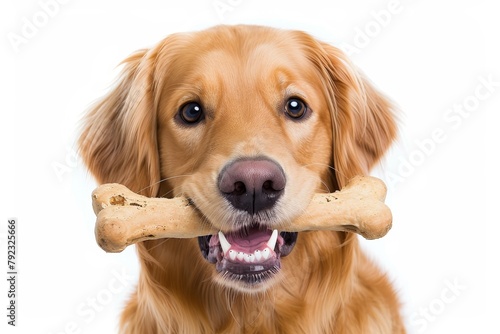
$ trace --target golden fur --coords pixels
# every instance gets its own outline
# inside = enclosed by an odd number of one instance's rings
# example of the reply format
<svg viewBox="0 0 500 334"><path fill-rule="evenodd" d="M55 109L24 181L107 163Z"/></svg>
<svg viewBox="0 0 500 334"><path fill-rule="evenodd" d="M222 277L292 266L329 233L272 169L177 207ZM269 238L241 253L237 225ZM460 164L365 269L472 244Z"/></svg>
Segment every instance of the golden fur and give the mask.
<svg viewBox="0 0 500 334"><path fill-rule="evenodd" d="M84 160L99 183L117 182L145 195L170 197L182 195L192 198L209 223L223 230L231 230L231 213L217 190L217 175L226 163L239 157L266 156L281 164L287 176L286 191L278 206L278 224L284 224L302 211L315 192L330 192L341 187L350 178L359 174L367 174L389 146L396 135L396 125L390 103L363 78L341 51L302 32L251 26L219 26L201 32L171 35L152 48L139 51L125 60L122 76L115 88L91 109L85 119L79 143ZM275 278L253 293L224 280L201 254L196 240L156 240L137 244L141 270L138 286L122 314L121 333L357 333L404 333L398 300L388 279L361 251L355 234L339 232L301 232L292 253L282 259L282 268ZM176 118L179 108L189 100L203 103L206 119L197 126L185 126ZM299 96L312 108L309 118L299 121L287 119L281 111L285 100L292 96Z"/></svg>

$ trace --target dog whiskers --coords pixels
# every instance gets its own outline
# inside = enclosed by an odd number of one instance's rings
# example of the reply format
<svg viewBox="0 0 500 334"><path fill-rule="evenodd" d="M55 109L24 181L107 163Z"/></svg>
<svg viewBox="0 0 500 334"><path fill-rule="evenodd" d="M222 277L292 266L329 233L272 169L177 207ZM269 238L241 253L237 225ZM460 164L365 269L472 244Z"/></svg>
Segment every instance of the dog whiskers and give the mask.
<svg viewBox="0 0 500 334"><path fill-rule="evenodd" d="M339 170L333 166L327 164L321 163L311 163L309 164L304 165L301 167L306 167L315 165L324 166L338 174L344 177L347 177L347 175L346 175Z"/></svg>
<svg viewBox="0 0 500 334"><path fill-rule="evenodd" d="M321 180L321 183L325 188L327 192L327 193L331 193L332 192L329 187L325 181Z"/></svg>
<svg viewBox="0 0 500 334"><path fill-rule="evenodd" d="M145 187L140 190L139 191L139 192L143 192L144 190L149 189L157 185L162 183L163 182L168 181L172 179L184 177L189 177L193 175L191 174L184 174L186 175L181 175L173 176L165 178L164 178Z"/></svg>

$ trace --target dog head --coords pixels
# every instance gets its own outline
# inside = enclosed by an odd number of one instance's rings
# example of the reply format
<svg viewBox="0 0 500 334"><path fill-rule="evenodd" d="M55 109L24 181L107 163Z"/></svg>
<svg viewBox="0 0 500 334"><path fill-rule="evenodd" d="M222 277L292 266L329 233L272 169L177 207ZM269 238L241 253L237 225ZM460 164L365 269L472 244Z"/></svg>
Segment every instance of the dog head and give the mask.
<svg viewBox="0 0 500 334"><path fill-rule="evenodd" d="M151 49L139 51L124 61L123 74L116 87L93 107L86 118L80 141L82 156L99 182L116 182L149 196L187 196L210 224L222 232L217 234L198 238L199 254L214 266L214 279L223 285L247 292L261 291L272 285L281 270L281 258L293 255L293 249L298 237L297 233L279 232L281 228L303 212L315 192L331 192L338 189L351 177L366 173L381 156L395 136L396 129L390 104L358 72L338 49L316 40L306 33L251 26L220 26L196 33L171 35Z"/></svg>

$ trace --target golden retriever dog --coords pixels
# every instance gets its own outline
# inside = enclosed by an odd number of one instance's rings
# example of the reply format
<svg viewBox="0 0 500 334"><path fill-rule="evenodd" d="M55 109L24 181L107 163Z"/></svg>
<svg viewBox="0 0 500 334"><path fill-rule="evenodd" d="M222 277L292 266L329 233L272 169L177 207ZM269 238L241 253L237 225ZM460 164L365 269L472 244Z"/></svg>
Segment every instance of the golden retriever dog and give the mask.
<svg viewBox="0 0 500 334"><path fill-rule="evenodd" d="M85 117L79 144L82 157L99 183L116 182L149 197L172 197L182 195L190 199L207 222L222 233L191 239L161 239L136 244L141 270L137 287L121 316L121 332L139 334L162 333L364 333L405 333L398 299L388 278L362 253L356 234L346 232L322 231L292 233L280 232L280 228L302 213L316 192L332 192L340 188L352 177L368 173L396 137L397 128L392 105L359 72L340 50L322 42L303 32L243 25L239 26L218 26L201 32L172 34L152 48L138 51L126 59L116 87L94 105Z"/></svg>

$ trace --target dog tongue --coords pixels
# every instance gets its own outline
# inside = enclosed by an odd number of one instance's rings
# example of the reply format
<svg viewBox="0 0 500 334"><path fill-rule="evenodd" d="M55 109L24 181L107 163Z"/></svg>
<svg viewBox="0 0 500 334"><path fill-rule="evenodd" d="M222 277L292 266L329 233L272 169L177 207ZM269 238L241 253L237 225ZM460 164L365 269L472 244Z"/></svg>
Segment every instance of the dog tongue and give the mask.
<svg viewBox="0 0 500 334"><path fill-rule="evenodd" d="M238 251L236 252L253 253L256 249L264 249L271 236L272 232L271 230L264 230L256 228L253 228L243 233L241 232L231 233L225 236L227 240L231 245L231 249Z"/></svg>

